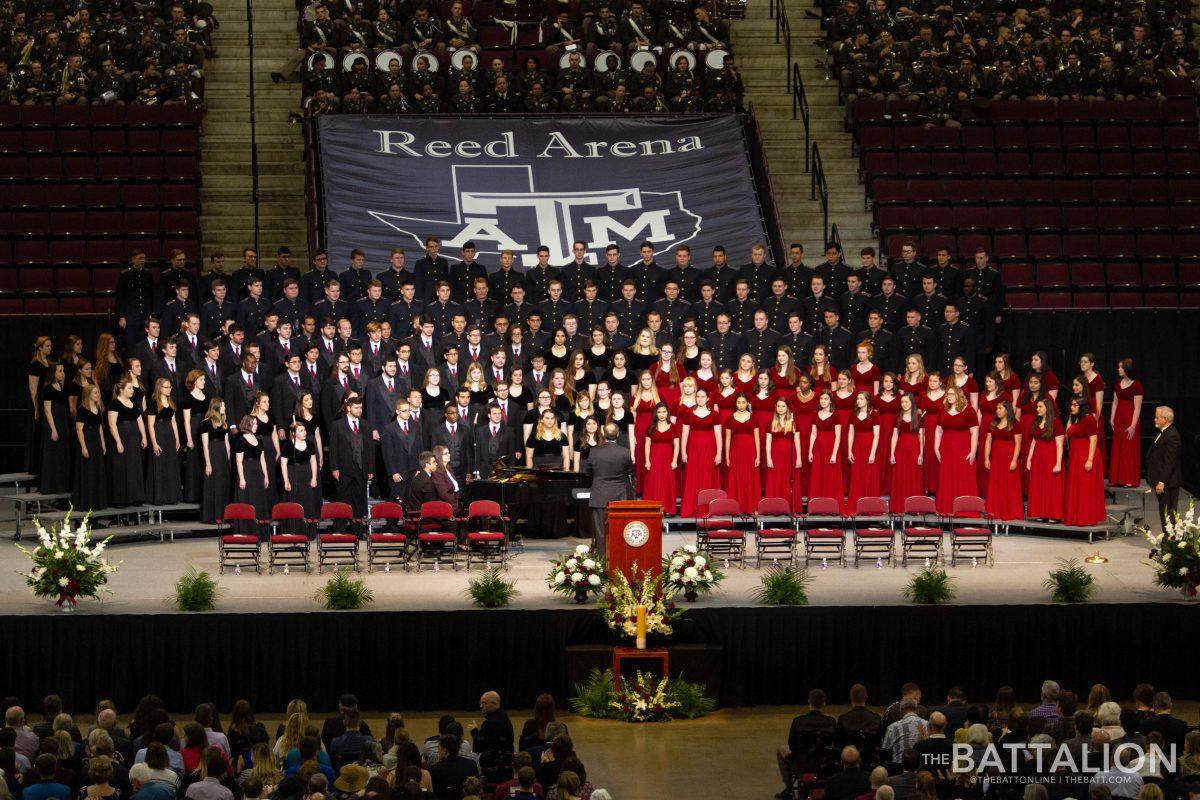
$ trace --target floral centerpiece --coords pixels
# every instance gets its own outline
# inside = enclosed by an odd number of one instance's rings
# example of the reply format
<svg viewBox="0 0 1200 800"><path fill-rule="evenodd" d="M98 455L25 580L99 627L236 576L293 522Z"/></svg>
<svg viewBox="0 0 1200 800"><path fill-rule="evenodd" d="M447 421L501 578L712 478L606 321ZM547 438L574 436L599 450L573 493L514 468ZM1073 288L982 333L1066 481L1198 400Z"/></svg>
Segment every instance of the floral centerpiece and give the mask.
<svg viewBox="0 0 1200 800"><path fill-rule="evenodd" d="M1163 533L1157 535L1147 532L1146 536L1152 548L1149 555L1151 565L1155 571L1155 583L1166 588L1180 589L1188 598L1196 597L1200 583L1200 522L1197 518L1194 505L1190 505L1186 513L1169 519Z"/></svg>
<svg viewBox="0 0 1200 800"><path fill-rule="evenodd" d="M669 682L667 678L643 673L639 670L634 678L618 678L611 705L616 716L629 722L653 722L668 721L672 718L671 711L679 706L678 701L672 698L668 692Z"/></svg>
<svg viewBox="0 0 1200 800"><path fill-rule="evenodd" d="M582 544L577 546L573 552L560 556L552 565L547 578L547 582L551 590L568 596L573 596L576 602L581 604L587 601L589 595L601 593L607 580L606 566L603 559L590 545Z"/></svg>
<svg viewBox="0 0 1200 800"><path fill-rule="evenodd" d="M18 544L19 549L33 561L31 571L20 573L36 597L57 598L56 604L65 611L73 610L79 597L97 597L104 588L110 574L116 571L117 565L111 564L102 556L111 536L92 546L90 527L86 516L73 531L69 514L60 523L47 529L38 521L34 521L39 543L32 551Z"/></svg>
<svg viewBox="0 0 1200 800"><path fill-rule="evenodd" d="M665 575L664 583L678 591L683 592L685 601L693 602L697 599L700 592L710 592L726 575L712 567L710 554L701 551L693 544L680 547L663 560L663 568Z"/></svg>
<svg viewBox="0 0 1200 800"><path fill-rule="evenodd" d="M618 569L611 575L608 591L598 602L601 613L609 627L628 636L638 636L638 607L645 608L645 622L644 633L658 633L669 635L672 631L671 621L683 614L683 609L678 609L672 599L676 592L675 588L664 583L663 574L655 575L640 574L634 566L632 581Z"/></svg>

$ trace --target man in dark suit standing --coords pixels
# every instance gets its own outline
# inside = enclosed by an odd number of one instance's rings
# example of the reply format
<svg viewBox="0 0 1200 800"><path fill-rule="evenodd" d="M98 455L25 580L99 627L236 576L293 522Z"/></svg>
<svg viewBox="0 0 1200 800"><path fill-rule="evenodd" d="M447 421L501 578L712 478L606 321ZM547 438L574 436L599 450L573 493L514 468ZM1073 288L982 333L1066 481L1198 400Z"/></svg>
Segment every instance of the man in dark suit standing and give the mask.
<svg viewBox="0 0 1200 800"><path fill-rule="evenodd" d="M141 361L144 373L149 374L162 356L161 327L157 318L151 317L144 322L144 334L140 337L129 347L128 356L137 358Z"/></svg>
<svg viewBox="0 0 1200 800"><path fill-rule="evenodd" d="M389 495L394 501L409 502L409 491L414 475L418 471L419 439L416 429L411 420L411 408L407 400L402 398L395 403L396 418L381 429L380 442L384 464L389 478Z"/></svg>
<svg viewBox="0 0 1200 800"><path fill-rule="evenodd" d="M271 386L271 413L276 429L286 430L291 422L299 394L304 390L301 369L301 357L294 349L288 355L283 372L274 379Z"/></svg>
<svg viewBox="0 0 1200 800"><path fill-rule="evenodd" d="M495 464L501 459L508 459L510 465L515 463L516 446L512 428L503 422L501 406L494 401L487 406L488 420L475 429L472 468L475 479L488 478Z"/></svg>
<svg viewBox="0 0 1200 800"><path fill-rule="evenodd" d="M1174 423L1174 410L1167 406L1158 406L1155 410L1154 423L1158 433L1148 449L1146 456L1146 480L1157 497L1161 524L1164 531L1169 517L1177 518L1178 497L1181 480L1181 437Z"/></svg>
<svg viewBox="0 0 1200 800"><path fill-rule="evenodd" d="M332 440L330 448L331 473L336 483L337 500L350 504L356 519L365 518L367 510L366 482L373 478L371 445L372 438L369 427L362 418L363 407L361 398L355 397L347 405L346 418L332 425Z"/></svg>
<svg viewBox="0 0 1200 800"><path fill-rule="evenodd" d="M470 438L470 427L468 422L459 420L458 407L452 404L445 407L443 414L443 421L434 428L430 435L430 443L435 448L439 445L445 446L449 451L451 460L450 465L451 471L458 476L464 476L470 472L471 443Z"/></svg>
<svg viewBox="0 0 1200 800"><path fill-rule="evenodd" d="M252 354L246 353L242 357L241 368L233 372L226 377L222 393L222 397L226 404L227 418L235 424L245 416L253 404L255 393L260 389L260 378L256 371L256 359Z"/></svg>
<svg viewBox="0 0 1200 800"><path fill-rule="evenodd" d="M610 501L632 499L634 495L632 479L634 466L628 449L618 446L619 427L612 423L608 423L603 427L604 444L592 451L584 467L584 473L591 481L589 503L593 516L594 536L598 552L605 552L607 523L607 507Z"/></svg>
<svg viewBox="0 0 1200 800"><path fill-rule="evenodd" d="M397 401L405 394L405 390L398 382L396 376L396 363L394 355L384 356L381 374L368 380L365 395L365 412L367 420L373 430L382 430L392 418Z"/></svg>

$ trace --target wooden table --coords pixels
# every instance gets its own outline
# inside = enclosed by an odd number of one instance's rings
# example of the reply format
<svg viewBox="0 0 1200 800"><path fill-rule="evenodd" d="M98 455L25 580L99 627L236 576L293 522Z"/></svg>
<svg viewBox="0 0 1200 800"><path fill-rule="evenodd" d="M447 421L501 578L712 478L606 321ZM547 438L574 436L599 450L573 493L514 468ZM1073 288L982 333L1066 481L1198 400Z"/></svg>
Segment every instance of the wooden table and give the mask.
<svg viewBox="0 0 1200 800"><path fill-rule="evenodd" d="M667 648L655 648L639 649L635 647L614 647L612 657L612 669L614 685L618 685L621 673L621 666L625 660L658 660L661 665L661 676L665 678L669 676L669 654Z"/></svg>

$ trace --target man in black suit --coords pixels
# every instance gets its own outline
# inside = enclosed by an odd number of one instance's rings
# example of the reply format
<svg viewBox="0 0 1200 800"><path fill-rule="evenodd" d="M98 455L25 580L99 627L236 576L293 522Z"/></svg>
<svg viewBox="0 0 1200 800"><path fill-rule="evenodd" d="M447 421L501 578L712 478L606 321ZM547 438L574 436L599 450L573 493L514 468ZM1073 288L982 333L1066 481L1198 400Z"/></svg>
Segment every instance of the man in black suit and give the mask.
<svg viewBox="0 0 1200 800"><path fill-rule="evenodd" d="M935 711L929 715L929 732L927 737L915 743L912 749L922 758L922 768L931 772L936 775L939 771L947 771L950 765L953 746L952 740L946 736L946 718L941 712Z"/></svg>
<svg viewBox="0 0 1200 800"><path fill-rule="evenodd" d="M419 509L423 503L437 500L438 496L432 480L432 474L437 468L437 459L433 452L424 450L418 454L417 460L420 467L413 476L409 492L410 501L413 507Z"/></svg>
<svg viewBox="0 0 1200 800"><path fill-rule="evenodd" d="M418 374L419 379L413 379L414 386L423 384L425 372L438 366L438 344L435 337L436 325L432 317L422 314L419 320L420 332L410 340L412 348L412 359L420 370Z"/></svg>
<svg viewBox="0 0 1200 800"><path fill-rule="evenodd" d="M144 322L144 335L136 340L130 347L128 351L129 356L138 358L141 362L144 374L149 374L154 368L162 354L161 337L160 338L161 328L158 318L150 317Z"/></svg>
<svg viewBox="0 0 1200 800"><path fill-rule="evenodd" d="M201 348L203 356L197 368L205 372L206 379L204 389L205 397L210 400L215 397L220 396L223 388L223 371L219 362L220 348L216 342L210 341L201 342Z"/></svg>
<svg viewBox="0 0 1200 800"><path fill-rule="evenodd" d="M384 357L380 374L368 380L365 395L365 413L368 423L373 430L382 430L393 417L397 401L406 394L406 389L398 381L396 375L396 362L394 356L390 355Z"/></svg>
<svg viewBox="0 0 1200 800"><path fill-rule="evenodd" d="M418 468L419 443L420 437L411 419L411 407L406 399L402 398L395 402L395 419L381 428L380 445L385 468L389 477L389 495L394 501L409 502L409 491L414 475Z"/></svg>
<svg viewBox="0 0 1200 800"><path fill-rule="evenodd" d="M443 411L443 420L430 432L430 444L435 448L440 445L446 447L450 454L450 469L455 476L464 476L470 472L470 458L472 454L470 438L470 426L468 422L459 420L458 406L450 404Z"/></svg>
<svg viewBox="0 0 1200 800"><path fill-rule="evenodd" d="M785 788L777 797L792 797L791 788L797 768L804 769L811 761L811 757L818 747L823 748L832 738L836 725L836 719L824 713L823 709L826 703L826 695L822 689L812 689L808 696L808 709L805 713L797 715L792 721L789 730L787 744L777 749L777 762ZM825 737L823 744L820 737Z"/></svg>
<svg viewBox="0 0 1200 800"><path fill-rule="evenodd" d="M495 464L501 459L506 459L510 465L516 464L516 453L517 449L512 428L503 421L500 404L494 401L487 406L488 420L476 428L473 435L474 443L472 465L473 474L476 479L485 478L489 476Z"/></svg>
<svg viewBox="0 0 1200 800"><path fill-rule="evenodd" d="M177 357L178 345L175 337L170 337L162 341L162 356L157 363L151 365L151 392L159 379L167 379L171 384L172 389L171 394L172 400L179 406L183 394L187 368L179 362Z"/></svg>
<svg viewBox="0 0 1200 800"><path fill-rule="evenodd" d="M871 342L872 348L871 362L883 372L901 373L903 365L899 361L895 345L895 337L883 327L883 319L880 310L872 309L867 313L867 328L859 332L856 338L857 342Z"/></svg>
<svg viewBox="0 0 1200 800"><path fill-rule="evenodd" d="M965 693L962 688L955 686L948 691L945 705L932 709L945 715L947 723L946 729L949 736L953 736L955 731L962 727L967 718L970 707L965 701Z"/></svg>
<svg viewBox="0 0 1200 800"><path fill-rule="evenodd" d="M845 746L841 752L841 772L835 773L826 778L824 795L827 800L852 800L870 791L870 784L869 773L861 767L861 758L858 749L853 746Z"/></svg>
<svg viewBox="0 0 1200 800"><path fill-rule="evenodd" d="M287 429L291 422L298 396L304 390L300 355L294 349L288 355L283 372L273 380L271 387L271 415L277 429Z"/></svg>
<svg viewBox="0 0 1200 800"><path fill-rule="evenodd" d="M478 761L458 755L461 744L457 736L447 734L439 737L438 744L439 757L430 770L435 795L438 800L458 800L462 795L462 784L466 778L480 775Z"/></svg>
<svg viewBox="0 0 1200 800"><path fill-rule="evenodd" d="M178 358L185 373L190 370L202 368L204 356L201 346L202 342L199 331L200 327L199 314L190 311L184 318L181 331L177 338L178 346Z"/></svg>
<svg viewBox="0 0 1200 800"><path fill-rule="evenodd" d="M222 396L226 406L226 416L235 427L252 406L255 394L260 388L261 380L256 372L257 360L251 353L243 353L240 369L230 373L225 379Z"/></svg>
<svg viewBox="0 0 1200 800"><path fill-rule="evenodd" d="M1172 699L1169 693L1161 691L1155 694L1152 706L1155 715L1142 723L1140 727L1141 733L1146 734L1157 732L1161 734L1168 745L1175 745L1177 752L1182 752L1185 738L1188 732L1188 724L1185 720L1177 718L1172 715Z"/></svg>
<svg viewBox="0 0 1200 800"><path fill-rule="evenodd" d="M941 369L943 375L951 375L954 362L958 357L963 357L969 370L974 365L976 356L976 343L974 330L959 319L959 312L956 301L945 304L943 311L945 321L938 329L939 358L935 368Z"/></svg>
<svg viewBox="0 0 1200 800"><path fill-rule="evenodd" d="M349 358L345 353L337 355L335 371L321 386L320 397L321 416L323 424L327 427L332 426L336 419L345 393L350 388L349 369Z"/></svg>
<svg viewBox="0 0 1200 800"><path fill-rule="evenodd" d="M1181 437L1174 423L1174 410L1167 406L1160 406L1155 409L1154 424L1158 432L1146 453L1146 480L1157 497L1161 524L1164 531L1169 517L1177 518L1178 498L1181 481Z"/></svg>
<svg viewBox="0 0 1200 800"><path fill-rule="evenodd" d="M618 445L619 427L612 423L606 423L603 429L604 443L592 451L584 467L584 473L591 481L589 504L593 514L594 536L598 552L604 552L607 526L607 507L610 501L632 499L634 495L632 479L634 467L629 450Z"/></svg>
<svg viewBox="0 0 1200 800"><path fill-rule="evenodd" d="M346 405L346 418L331 425L332 433L330 449L330 463L332 476L336 482L337 499L350 505L356 519L365 518L367 510L366 482L373 478L372 438L370 428L362 418L363 406L361 398L355 397Z"/></svg>
<svg viewBox="0 0 1200 800"><path fill-rule="evenodd" d="M855 344L853 334L840 324L840 315L836 310L828 309L824 313L824 323L815 337L818 343L825 345L828 352L829 359L836 370L849 369L855 359Z"/></svg>

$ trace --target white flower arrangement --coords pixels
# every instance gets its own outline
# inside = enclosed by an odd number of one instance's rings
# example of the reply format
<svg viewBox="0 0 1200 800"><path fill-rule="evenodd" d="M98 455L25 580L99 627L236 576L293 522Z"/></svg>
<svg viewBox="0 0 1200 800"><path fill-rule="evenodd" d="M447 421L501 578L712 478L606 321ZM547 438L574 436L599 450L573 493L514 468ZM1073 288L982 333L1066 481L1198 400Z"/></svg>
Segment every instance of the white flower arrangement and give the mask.
<svg viewBox="0 0 1200 800"><path fill-rule="evenodd" d="M685 593L685 599L692 600L701 592L710 592L725 576L720 571L711 569L709 556L701 551L694 545L684 545L669 555L664 561L664 584Z"/></svg>
<svg viewBox="0 0 1200 800"><path fill-rule="evenodd" d="M92 545L90 526L86 516L73 531L70 513L61 523L46 528L38 520L34 521L38 544L32 551L18 544L19 549L32 560L34 566L27 572L19 572L36 597L57 598L56 604L67 610L72 610L80 597L97 597L103 591L109 577L118 567L103 557L109 538Z"/></svg>
<svg viewBox="0 0 1200 800"><path fill-rule="evenodd" d="M573 552L561 555L551 566L547 579L548 586L553 591L574 597L579 603L590 594L600 593L607 580L607 572L604 560L587 543L576 546Z"/></svg>
<svg viewBox="0 0 1200 800"><path fill-rule="evenodd" d="M1190 505L1185 513L1168 520L1164 533L1155 535L1147 532L1146 537L1151 547L1149 562L1155 571L1155 583L1161 586L1180 590L1188 597L1196 597L1200 586L1200 525L1194 505Z"/></svg>
<svg viewBox="0 0 1200 800"><path fill-rule="evenodd" d="M611 577L609 590L598 605L609 627L630 637L637 636L637 606L646 607L646 632L668 635L672 632L672 620L681 615L683 610L677 608L673 600L676 589L666 584L663 574L649 576L644 573L639 574L635 566L633 581L626 578L623 572L616 570Z"/></svg>

